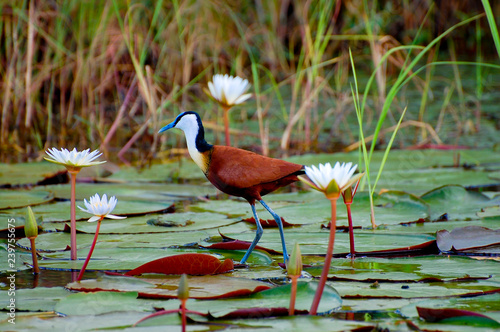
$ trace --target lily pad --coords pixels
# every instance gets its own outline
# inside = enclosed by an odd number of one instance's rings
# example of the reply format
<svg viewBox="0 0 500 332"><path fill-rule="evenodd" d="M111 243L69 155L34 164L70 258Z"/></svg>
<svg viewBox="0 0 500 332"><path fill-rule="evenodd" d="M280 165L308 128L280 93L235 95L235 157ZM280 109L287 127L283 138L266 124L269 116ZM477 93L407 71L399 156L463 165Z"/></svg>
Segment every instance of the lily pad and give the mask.
<svg viewBox="0 0 500 332"><path fill-rule="evenodd" d="M141 248L100 248L97 245L86 270L89 271L102 271L123 272L134 269L152 260L159 259L184 253L198 253L200 251L186 249L182 250L169 248L165 249ZM77 253L79 260L71 260L69 251L43 254L39 261L40 269L46 269L68 271L80 270L82 268L85 258L88 254L89 248L79 249ZM23 256L21 261L24 260L27 264L31 264L31 256ZM215 255L222 259L221 255Z"/></svg>
<svg viewBox="0 0 500 332"><path fill-rule="evenodd" d="M120 311L147 311L151 309L148 305L140 306L137 300L138 294L137 292L116 292L102 291L104 292L84 293L80 293L72 294L60 300L55 307L55 311L68 315L99 315L105 313Z"/></svg>
<svg viewBox="0 0 500 332"><path fill-rule="evenodd" d="M499 166L494 167L490 165L498 165L500 158L497 154L488 149L480 150L459 150L449 151L433 149L424 150L392 150L384 166L384 171L376 187L394 190L401 190L417 194L425 192L439 186L447 185L478 186L498 183L489 177L492 170L498 170ZM359 153L355 152L345 153L304 155L288 158L293 162L306 165L311 165L328 162L359 162ZM383 151L374 151L370 171L374 182L383 157ZM453 167L455 158L458 153L460 154L460 162L470 166L466 167ZM486 171L481 165L486 165L490 168Z"/></svg>
<svg viewBox="0 0 500 332"><path fill-rule="evenodd" d="M157 277L143 277L139 278L135 277L105 276L98 279L85 280L68 284L66 287L71 290L82 291L103 291L110 290L120 292L138 292L139 296L143 298L155 298L172 299L177 298L177 292L180 276L174 276L154 275ZM213 299L247 295L269 289L270 285L266 283L249 279L235 278L219 275L213 276L189 276L188 281L190 298L203 299Z"/></svg>
<svg viewBox="0 0 500 332"><path fill-rule="evenodd" d="M476 226L469 226L455 229L450 232L446 230L439 231L437 234L437 244L440 250L444 252L458 251L463 252L472 249L474 253L479 253L483 252L489 254L493 253L500 254L500 230L492 230L487 228ZM495 249L490 247L496 245Z"/></svg>
<svg viewBox="0 0 500 332"><path fill-rule="evenodd" d="M481 211L477 212L477 216L481 218L487 218L492 219L499 218L500 216L500 205L495 205L497 206L492 206L481 209Z"/></svg>
<svg viewBox="0 0 500 332"><path fill-rule="evenodd" d="M178 213L160 214L135 217L119 220L106 220L101 223L100 234L135 234L154 233L177 232L181 232L215 228L228 225L237 222L237 220L229 219L224 215L213 213L204 213L180 212ZM86 233L95 233L95 223L77 223L77 230ZM55 229L62 230L63 226L57 225Z"/></svg>
<svg viewBox="0 0 500 332"><path fill-rule="evenodd" d="M75 192L77 200L87 199L97 193L106 194L110 196L116 195L120 200L128 200L132 201L136 200L153 201L178 200L193 197L213 195L217 193L216 189L211 185L198 185L182 184L164 183L160 184L156 183L141 183L134 182L130 183L78 183ZM71 188L69 184L58 184L53 185L37 187L34 192L39 190L51 192L56 197L60 199L70 199L71 192Z"/></svg>
<svg viewBox="0 0 500 332"><path fill-rule="evenodd" d="M0 210L17 208L37 205L49 202L55 198L50 192L44 191L12 190L0 189Z"/></svg>
<svg viewBox="0 0 500 332"><path fill-rule="evenodd" d="M113 210L113 214L118 215L139 215L169 210L173 203L172 201L158 202L134 201L120 200L118 197L118 202L115 209ZM70 201L64 201L49 204L37 205L32 208L33 212L38 216L43 216L43 221L58 222L65 222L70 220ZM2 211L5 215L19 217L24 217L25 209L7 209ZM76 208L76 220L85 220L89 219L91 215ZM77 206L85 207L84 202L82 201L76 201Z"/></svg>
<svg viewBox="0 0 500 332"><path fill-rule="evenodd" d="M483 207L495 204L489 198L479 193L467 191L466 189L461 186L444 186L433 190L421 196L421 199L431 206L431 219L436 220L446 214L446 220L468 220L477 219L476 213ZM453 201L453 205L449 203Z"/></svg>
<svg viewBox="0 0 500 332"><path fill-rule="evenodd" d="M248 308L272 308L283 307L288 308L290 300L290 296L291 284L276 287L256 293L245 298L239 298L223 299L212 302L208 307L206 301L200 300L187 300L187 307L191 310L203 312L208 312L215 317L221 317L234 310ZM314 281L307 282L299 280L297 289L296 306L296 310L309 310L317 288L317 283ZM318 312L323 313L329 312L341 306L342 300L335 288L327 284L324 290L321 301L318 308ZM167 302L162 307L167 310L175 308L175 304ZM188 284L191 286L191 277Z"/></svg>
<svg viewBox="0 0 500 332"><path fill-rule="evenodd" d="M143 169L139 169L132 167L123 167L117 172L105 179L108 180L118 180L129 181L129 179L135 179L135 181L144 182L172 182L172 180L179 179L195 180L206 179L203 173L193 161L189 159L183 158L177 162L173 162L162 164L155 164Z"/></svg>
<svg viewBox="0 0 500 332"><path fill-rule="evenodd" d="M0 186L5 187L29 185L33 185L41 182L51 177L60 177L62 181L63 179L67 180L67 176L66 169L62 166L57 165L49 162L42 162L25 163L9 164L0 164Z"/></svg>
<svg viewBox="0 0 500 332"><path fill-rule="evenodd" d="M149 273L160 273L170 275L172 274L177 275L187 274L188 275L209 275L226 273L232 271L234 268L233 262L229 259L227 259L223 262L213 256L207 254L189 253L171 256L150 261L124 274L128 276L134 276Z"/></svg>
<svg viewBox="0 0 500 332"><path fill-rule="evenodd" d="M439 322L451 324L468 325L486 327L496 328L500 327L500 323L497 321L485 315L478 313L470 311L451 308L441 308L437 309L429 308L417 307L417 309L419 316L429 322Z"/></svg>
<svg viewBox="0 0 500 332"><path fill-rule="evenodd" d="M16 289L15 294L16 298L16 311L53 311L57 303L62 299L71 294L70 292L62 287L39 287L32 289ZM8 295L8 291L0 291L0 305L3 310L8 311L7 307L10 303L10 296Z"/></svg>

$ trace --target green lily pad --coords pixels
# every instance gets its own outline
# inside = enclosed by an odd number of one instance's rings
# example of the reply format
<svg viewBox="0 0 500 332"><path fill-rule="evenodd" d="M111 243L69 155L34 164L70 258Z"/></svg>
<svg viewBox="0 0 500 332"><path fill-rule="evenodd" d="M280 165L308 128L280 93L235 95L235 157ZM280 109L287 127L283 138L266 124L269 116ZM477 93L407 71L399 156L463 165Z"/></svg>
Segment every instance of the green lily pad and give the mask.
<svg viewBox="0 0 500 332"><path fill-rule="evenodd" d="M437 284L439 280L446 282L465 277L489 279L492 275L496 275L496 270L498 267L498 262L481 261L481 269L476 269L477 261L465 257L455 256L451 257L441 256L424 256L422 257L382 258L361 257L357 258L353 261L350 259L333 259L329 275L331 277L346 278L356 281L366 281L368 285L376 280L380 280L380 282L397 283L401 284L406 283L410 285L426 279L434 280ZM321 266L305 268L312 276L320 276L323 263L324 262L320 261ZM476 279L464 279L463 282L472 284L476 283Z"/></svg>
<svg viewBox="0 0 500 332"><path fill-rule="evenodd" d="M200 300L187 300L187 307L194 311L209 312L213 316L220 317L234 310L248 308L270 308L283 307L288 308L290 300L290 296L291 284L281 286L272 288L252 295L244 298L224 299L213 302L208 306L206 301ZM309 310L317 288L317 282L313 281L308 282L300 281L298 283L295 310ZM318 312L322 313L329 312L341 306L342 300L335 288L327 285L324 290L321 301L318 308ZM168 302L161 307L167 310L174 309L176 304Z"/></svg>
<svg viewBox="0 0 500 332"><path fill-rule="evenodd" d="M469 150L449 151L426 149L428 150L392 150L384 166L384 171L376 187L394 190L401 190L413 193L423 193L439 186L448 185L477 186L497 183L489 177L492 170L491 164L500 162L500 157L496 154L487 149L483 150ZM333 161L359 163L359 155L356 151L348 153L322 154L296 156L288 159L293 162L306 165L314 165ZM383 151L377 151L373 153L370 171L374 182L383 157ZM475 166L472 170L459 167L453 167L456 154L460 152L460 163ZM489 165L488 170L480 165ZM367 189L363 185L362 183L361 189Z"/></svg>
<svg viewBox="0 0 500 332"><path fill-rule="evenodd" d="M47 178L57 176L59 173L61 177L67 178L66 173L66 169L62 166L57 165L49 162L44 161L42 162L7 164L0 164L0 186L12 186L33 185L38 183Z"/></svg>
<svg viewBox="0 0 500 332"><path fill-rule="evenodd" d="M355 234L356 250L360 252L387 249L392 249L410 246L420 244L435 239L435 235L419 234L407 234L369 232L365 233ZM317 231L302 232L298 231L290 232L285 231L285 238L288 244L296 242L300 244L302 254L325 255L329 237L329 230L325 229L320 231L319 226ZM277 229L265 229L259 245L274 250L281 251L280 235ZM348 233L337 233L335 241L334 253L345 253L349 252L349 237ZM246 232L237 234L231 233L224 233L224 235L241 240L251 242L255 236L255 232L251 230Z"/></svg>
<svg viewBox="0 0 500 332"><path fill-rule="evenodd" d="M0 210L18 208L37 205L49 202L53 200L54 196L50 192L44 191L13 190L0 189Z"/></svg>
<svg viewBox="0 0 500 332"><path fill-rule="evenodd" d="M77 183L75 192L77 200L88 199L97 193L103 194L105 193L109 196L116 196L121 200L128 200L161 201L178 199L182 199L188 197L193 197L215 195L218 191L211 185L203 186L199 185L164 183L165 184L151 183L138 183ZM37 187L34 192L41 190L51 192L57 198L70 200L71 196L71 188L69 184L52 185Z"/></svg>
<svg viewBox="0 0 500 332"><path fill-rule="evenodd" d="M124 326L131 326L145 315L143 312L133 311L128 312L113 312L90 316L91 315L83 316L73 315L64 317L53 312L33 313L16 312L15 329L29 331L75 331L84 329L87 330L95 330L104 328L117 329L123 329ZM12 324L5 320L0 323L0 329L5 331L12 330Z"/></svg>
<svg viewBox="0 0 500 332"><path fill-rule="evenodd" d="M206 231L193 231L189 232L180 232L152 233L139 235L133 234L99 234L98 240L96 248L157 248L159 249L169 247L183 246L192 243L200 242L207 237ZM35 241L37 250L43 252L48 252L63 251L70 243L70 233L53 232L40 234ZM78 249L88 249L93 241L94 234L87 234L77 233L77 243ZM20 246L29 250L31 247L29 239L23 238L17 242ZM94 232L97 225L89 223L94 226Z"/></svg>
<svg viewBox="0 0 500 332"><path fill-rule="evenodd" d="M71 283L66 286L68 289L82 291L93 291L97 290L102 291L111 290L117 292L137 292L141 298L162 298L164 299L177 298L177 294L180 276L155 275L157 274L146 277L132 277L110 276L103 276L102 278L86 280ZM267 289L271 287L268 283L242 278L233 278L228 276L218 275L212 275L208 276L188 276L189 294L190 298L211 299L236 296L242 294L247 295Z"/></svg>
<svg viewBox="0 0 500 332"><path fill-rule="evenodd" d="M153 215L149 215L118 220L106 220L101 223L100 234L133 234L154 233L177 232L181 232L221 227L238 221L233 219L229 219L223 215L215 213L207 213L180 212L174 213ZM86 233L95 233L95 223L77 223L77 230Z"/></svg>
<svg viewBox="0 0 500 332"><path fill-rule="evenodd" d="M449 185L451 186L444 186L433 190L421 196L421 199L431 206L431 219L435 220L446 214L447 216L447 220L470 220L477 219L477 213L482 208L494 204L489 198L479 193L467 191L462 186ZM453 205L449 203L453 201Z"/></svg>
<svg viewBox="0 0 500 332"><path fill-rule="evenodd" d="M55 307L55 311L68 315L99 315L105 313L120 311L146 311L150 310L150 305L140 306L137 300L138 292L111 292L103 291L105 292L83 293L72 294L60 300Z"/></svg>
<svg viewBox="0 0 500 332"><path fill-rule="evenodd" d="M16 289L15 293L16 305L16 311L53 311L57 303L62 299L71 294L70 292L62 287L53 287L49 288L45 287L39 287L32 289ZM0 291L0 306L3 310L8 311L7 307L10 303L10 296L8 295L8 291Z"/></svg>
<svg viewBox="0 0 500 332"><path fill-rule="evenodd" d="M429 217L429 206L417 197L406 193L394 191L390 191L374 196L375 214L378 224L389 225L398 224ZM289 222L295 224L304 224L317 222L327 224L331 221L331 207L330 202L322 194L316 196L316 199L306 201L302 203L287 203L281 202L281 207L273 208L276 213L283 217ZM354 226L371 227L370 212L370 206L368 193L359 191L356 195L352 204L352 216ZM347 210L341 197L337 202L337 226L348 226Z"/></svg>
<svg viewBox="0 0 500 332"><path fill-rule="evenodd" d="M145 248L100 248L97 244L86 270L89 271L126 271L131 270L149 261L173 255L177 255L181 253L194 252L207 252L200 250L182 250L170 248L161 249ZM63 271L80 270L88 254L89 248L86 248L77 250L78 260L71 260L69 251L49 253L44 254L39 261L39 265L41 269L61 270ZM26 263L31 264L31 256L23 256L23 259ZM219 255L217 256L222 259L223 257Z"/></svg>
<svg viewBox="0 0 500 332"><path fill-rule="evenodd" d="M8 256L9 252L7 243L0 243L0 254L6 258L0 261L0 273L4 273L9 274L14 272L12 271L20 271L30 268L23 264L23 255L24 253L20 250L15 249L14 256ZM4 282L8 283L7 280ZM29 259L31 260L31 255ZM12 252L9 253L12 254Z"/></svg>
<svg viewBox="0 0 500 332"><path fill-rule="evenodd" d="M118 202L115 209L113 210L113 214L118 215L132 215L152 213L166 210L173 205L172 201L155 202L143 201L133 201L121 200L118 197ZM67 201L53 203L34 206L32 209L36 216L42 216L44 221L57 222L66 222L70 220L70 202ZM88 213L81 211L78 206L85 208L84 201L76 201L76 220L88 220L92 215ZM0 211L4 214L10 216L14 216L17 218L24 218L25 209L7 209Z"/></svg>
<svg viewBox="0 0 500 332"><path fill-rule="evenodd" d="M477 216L481 218L496 219L500 217L500 205L495 205L497 206L484 207L486 208L481 209L481 211L477 212Z"/></svg>
<svg viewBox="0 0 500 332"><path fill-rule="evenodd" d="M195 180L206 179L203 173L195 163L190 159L181 158L178 162L173 162L162 164L155 164L143 169L139 169L132 167L123 167L117 172L105 179L110 180L122 180L127 182L131 179L141 182L171 182L172 180L179 179Z"/></svg>

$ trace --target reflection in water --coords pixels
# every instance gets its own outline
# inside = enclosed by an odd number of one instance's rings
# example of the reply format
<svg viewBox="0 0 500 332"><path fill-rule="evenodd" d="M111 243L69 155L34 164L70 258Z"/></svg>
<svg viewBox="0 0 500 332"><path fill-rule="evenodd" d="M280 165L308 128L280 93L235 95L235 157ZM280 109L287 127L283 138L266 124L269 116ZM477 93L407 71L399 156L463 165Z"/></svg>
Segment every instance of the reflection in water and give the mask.
<svg viewBox="0 0 500 332"><path fill-rule="evenodd" d="M39 274L35 274L30 270L23 270L15 273L16 277L15 279L16 289L21 289L41 287L64 287L69 283L76 280L79 271L73 271L75 272L68 271L46 270L41 270ZM2 273L0 276L0 290L8 290L9 286L9 282L7 278L11 273ZM98 277L99 272L85 272L83 279L92 279Z"/></svg>

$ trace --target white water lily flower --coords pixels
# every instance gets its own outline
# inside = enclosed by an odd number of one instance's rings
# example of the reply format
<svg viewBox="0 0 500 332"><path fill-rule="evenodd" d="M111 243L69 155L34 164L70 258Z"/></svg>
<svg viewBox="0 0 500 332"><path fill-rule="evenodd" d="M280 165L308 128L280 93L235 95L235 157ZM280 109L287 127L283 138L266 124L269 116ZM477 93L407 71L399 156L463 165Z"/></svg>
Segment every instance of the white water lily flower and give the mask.
<svg viewBox="0 0 500 332"><path fill-rule="evenodd" d="M251 93L245 94L245 93L250 87L248 80L241 78L237 76L236 77L225 75L217 74L212 77L212 82L208 82L208 86L211 96L224 106L231 106L243 103L245 101L251 97Z"/></svg>
<svg viewBox="0 0 500 332"><path fill-rule="evenodd" d="M85 167L101 164L106 162L104 161L93 161L97 158L103 154L96 150L90 152L90 148L80 152L75 148L71 151L64 148L58 150L55 148L53 148L46 151L46 152L49 157L44 157L47 161L62 165L68 168L74 168L79 169Z"/></svg>
<svg viewBox="0 0 500 332"><path fill-rule="evenodd" d="M97 193L90 198L90 203L84 198L84 203L87 209L81 208L83 207L78 206L79 209L83 211L95 215L89 219L88 222L93 222L103 218L118 219L122 219L127 218L110 214L117 204L117 200L115 196L111 197L108 202L107 196L108 195L104 194L101 199Z"/></svg>
<svg viewBox="0 0 500 332"><path fill-rule="evenodd" d="M299 179L306 183L315 189L323 192L328 196L337 196L354 183L364 174L362 173L352 176L357 169L357 165L352 166L352 163L341 163L337 162L333 168L330 163L319 164L319 168L313 165L312 167L305 166L305 170L307 178L299 176Z"/></svg>

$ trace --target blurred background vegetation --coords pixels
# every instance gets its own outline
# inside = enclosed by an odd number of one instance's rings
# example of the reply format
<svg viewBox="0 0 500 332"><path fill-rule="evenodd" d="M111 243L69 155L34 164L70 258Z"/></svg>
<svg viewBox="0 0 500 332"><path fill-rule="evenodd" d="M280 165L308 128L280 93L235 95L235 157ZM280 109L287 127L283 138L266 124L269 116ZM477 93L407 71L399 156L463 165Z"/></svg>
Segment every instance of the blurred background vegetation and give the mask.
<svg viewBox="0 0 500 332"><path fill-rule="evenodd" d="M318 0L169 0L147 1L95 0L0 0L0 162L18 162L41 159L46 148L54 147L102 149L108 159L143 165L156 158L185 152L182 134L175 133L159 136L156 131L182 111L197 110L206 124L209 143L223 143L222 111L203 92L214 73L238 75L251 81L254 98L230 112L233 145L277 157L308 152L330 152L356 149L360 137L351 87L353 80L349 49L352 53L360 93L368 92L362 120L366 139L376 130L389 91L403 72L408 81L401 85L384 116L376 144L383 147L406 106L408 108L394 147L422 147L445 144L487 147L500 143L498 132L500 124L500 84L498 32L492 27L499 24L500 2L483 0L416 1ZM497 22L493 26L485 14L485 5ZM413 68L407 66L414 59L418 60ZM373 72L374 84L367 85ZM422 46L418 48L399 47L412 45Z"/></svg>

